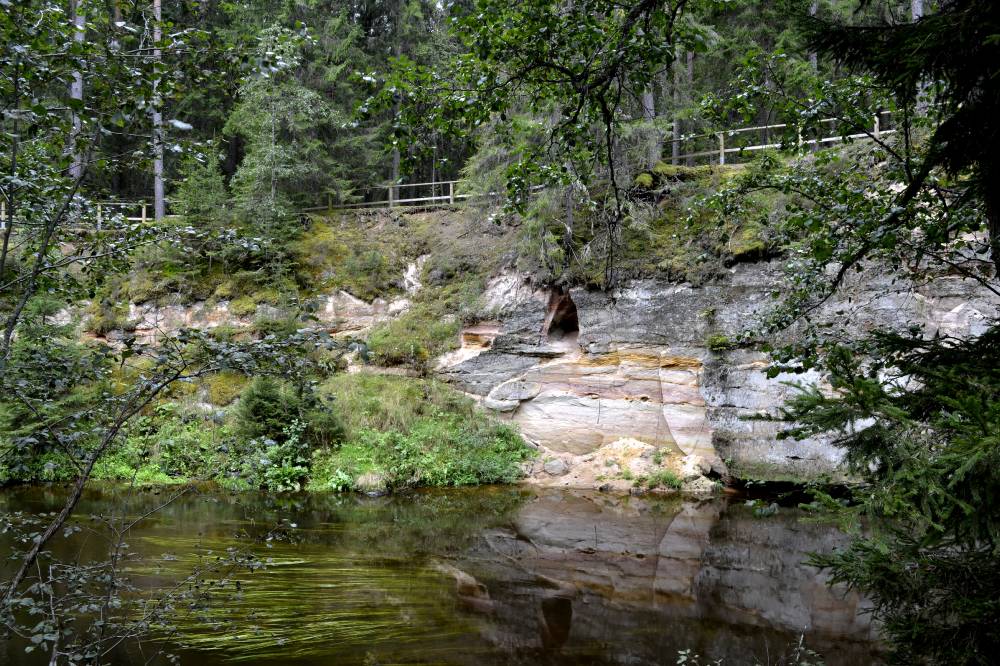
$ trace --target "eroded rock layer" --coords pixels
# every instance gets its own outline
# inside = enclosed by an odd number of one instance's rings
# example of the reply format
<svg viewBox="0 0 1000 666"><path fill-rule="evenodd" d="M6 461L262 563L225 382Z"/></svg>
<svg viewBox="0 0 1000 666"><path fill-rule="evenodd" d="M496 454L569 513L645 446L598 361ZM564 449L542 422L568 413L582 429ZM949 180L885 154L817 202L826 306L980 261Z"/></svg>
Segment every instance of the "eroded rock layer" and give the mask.
<svg viewBox="0 0 1000 666"><path fill-rule="evenodd" d="M739 476L804 479L823 474L838 476L841 453L825 439L777 440L782 425L769 419L795 390L790 382L817 383L814 373L766 377L767 357L763 352L735 347L730 343L774 306L774 293L785 277L775 262L736 266L727 278L702 287L640 280L613 294L582 289L548 289L533 286L528 277L510 273L493 279L484 298L489 325L465 332L462 349L443 360L437 372L468 393L479 396L486 407L518 424L525 436L551 454L587 455L623 437L645 442L677 456L700 456L718 471L727 465ZM974 282L956 277L942 277L927 285L910 285L887 276L882 281L848 284L813 317L847 326L854 335L904 322L923 325L928 334L977 334L1000 309L1000 299ZM787 341L797 334L794 328L785 334Z"/></svg>

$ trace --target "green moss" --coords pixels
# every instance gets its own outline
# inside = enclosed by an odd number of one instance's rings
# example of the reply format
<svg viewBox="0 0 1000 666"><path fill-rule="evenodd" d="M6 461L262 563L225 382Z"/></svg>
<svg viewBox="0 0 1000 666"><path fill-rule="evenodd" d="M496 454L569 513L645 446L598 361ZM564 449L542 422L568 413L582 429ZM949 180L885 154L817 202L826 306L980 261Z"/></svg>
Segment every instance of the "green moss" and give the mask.
<svg viewBox="0 0 1000 666"><path fill-rule="evenodd" d="M210 376L203 381L208 395L208 400L211 404L219 406L226 406L234 401L245 387L249 380L245 375L233 372L222 372Z"/></svg>
<svg viewBox="0 0 1000 666"><path fill-rule="evenodd" d="M378 297L384 297L399 290L393 283L405 270L406 260L404 244L381 230L370 233L361 225L362 218L345 216L336 225L331 221L317 221L293 246L296 266L300 273L299 281L303 284L316 285L312 288L333 288L342 289L361 299L368 301Z"/></svg>
<svg viewBox="0 0 1000 666"><path fill-rule="evenodd" d="M242 317L251 315L256 312L257 304L253 297L248 295L240 297L231 301L229 305L229 311L234 315Z"/></svg>
<svg viewBox="0 0 1000 666"><path fill-rule="evenodd" d="M727 336L720 333L716 333L708 336L705 343L707 348L715 352L725 351L734 348L736 343Z"/></svg>
<svg viewBox="0 0 1000 666"><path fill-rule="evenodd" d="M641 173L634 179L634 185L643 189L651 189L654 184L654 179L652 174L648 173Z"/></svg>
<svg viewBox="0 0 1000 666"><path fill-rule="evenodd" d="M714 174L727 170L725 166L707 165L694 166L678 165L672 165L661 161L653 167L652 172L660 179L695 180L702 180L712 176Z"/></svg>
<svg viewBox="0 0 1000 666"><path fill-rule="evenodd" d="M89 308L89 317L86 323L87 330L102 337L113 331L120 330L130 331L135 329L134 323L128 320L128 307L123 303L108 299L102 299L91 304Z"/></svg>
<svg viewBox="0 0 1000 666"><path fill-rule="evenodd" d="M213 293L213 297L220 299L232 299L236 294L235 284L233 280L226 280L217 286Z"/></svg>
<svg viewBox="0 0 1000 666"><path fill-rule="evenodd" d="M281 295L277 289L272 287L258 290L251 294L250 298L257 304L261 304L265 303L272 304L278 304L281 300Z"/></svg>

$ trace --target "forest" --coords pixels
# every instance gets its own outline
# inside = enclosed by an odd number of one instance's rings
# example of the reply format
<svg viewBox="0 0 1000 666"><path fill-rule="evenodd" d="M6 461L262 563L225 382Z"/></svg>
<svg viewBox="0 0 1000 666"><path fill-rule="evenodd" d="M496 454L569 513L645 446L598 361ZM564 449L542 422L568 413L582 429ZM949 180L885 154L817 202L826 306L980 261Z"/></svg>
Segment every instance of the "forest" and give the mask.
<svg viewBox="0 0 1000 666"><path fill-rule="evenodd" d="M0 0L0 607L4 664L289 663L990 664L1000 643L1000 92L1000 4L981 0Z"/></svg>

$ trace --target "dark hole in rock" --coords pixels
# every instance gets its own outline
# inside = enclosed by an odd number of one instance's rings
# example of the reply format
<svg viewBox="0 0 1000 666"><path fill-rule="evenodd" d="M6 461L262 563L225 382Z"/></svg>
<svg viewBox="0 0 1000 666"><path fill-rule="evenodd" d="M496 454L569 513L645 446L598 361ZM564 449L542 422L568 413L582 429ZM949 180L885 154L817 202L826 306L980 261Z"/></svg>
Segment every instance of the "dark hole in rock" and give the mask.
<svg viewBox="0 0 1000 666"><path fill-rule="evenodd" d="M561 648L567 642L572 625L573 610L571 600L563 597L554 597L541 600L540 624L542 644L547 649Z"/></svg>
<svg viewBox="0 0 1000 666"><path fill-rule="evenodd" d="M548 310L542 333L551 341L574 341L579 335L579 322L576 306L567 290L560 289L551 291L549 299Z"/></svg>

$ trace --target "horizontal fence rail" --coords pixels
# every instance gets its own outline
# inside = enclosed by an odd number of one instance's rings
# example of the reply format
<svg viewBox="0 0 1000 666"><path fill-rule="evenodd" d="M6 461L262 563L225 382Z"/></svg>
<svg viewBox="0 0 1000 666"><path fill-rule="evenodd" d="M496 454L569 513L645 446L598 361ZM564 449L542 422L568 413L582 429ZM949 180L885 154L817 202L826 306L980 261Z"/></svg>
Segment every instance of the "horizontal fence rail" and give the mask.
<svg viewBox="0 0 1000 666"><path fill-rule="evenodd" d="M363 201L357 202L335 203L329 200L327 206L317 206L301 209L305 213L326 210L334 210L404 206L428 207L439 206L450 206L466 201L475 195L459 192L458 186L463 180L449 180L418 183L400 183L393 185L380 185L370 186L362 190Z"/></svg>
<svg viewBox="0 0 1000 666"><path fill-rule="evenodd" d="M666 141L665 146L671 147L671 156L663 159L677 165L682 163L691 164L696 162L724 165L752 159L754 154L764 150L788 148L788 142L773 139L786 135L788 124L773 124L684 135ZM362 201L342 203L328 199L327 205L304 208L299 213L308 213L330 210L370 209L400 207L431 207L454 206L482 196L461 191L462 179L417 183L401 183L369 186L361 190ZM804 135L801 131L797 132L794 147L799 150L815 149L848 140L880 139L897 131L893 125L891 112L886 111L873 115L871 127L859 132L823 135L814 131L815 136ZM152 220L152 202L101 201L94 204L98 231L107 220L122 220L144 224ZM0 230L4 230L11 216L4 201L0 199ZM819 126L830 125L832 132L840 121L836 119L825 119L818 122Z"/></svg>
<svg viewBox="0 0 1000 666"><path fill-rule="evenodd" d="M756 152L790 147L786 142L772 140L772 136L781 136L789 129L789 124L766 125L713 131L699 134L683 135L667 142L672 148L675 144L681 147L669 159L674 164L698 161L720 164L734 163L734 159L751 159ZM849 140L878 139L896 132L892 124L892 112L884 111L873 116L870 130L845 134L833 134L809 136L797 131L795 146L799 150L830 145ZM840 122L837 118L817 121L819 125L835 125Z"/></svg>
<svg viewBox="0 0 1000 666"><path fill-rule="evenodd" d="M153 206L151 202L98 201L92 204L96 219L96 228L100 231L106 222L122 220L144 224L154 219L152 214ZM0 199L0 231L4 230L11 217L7 209L6 201Z"/></svg>

